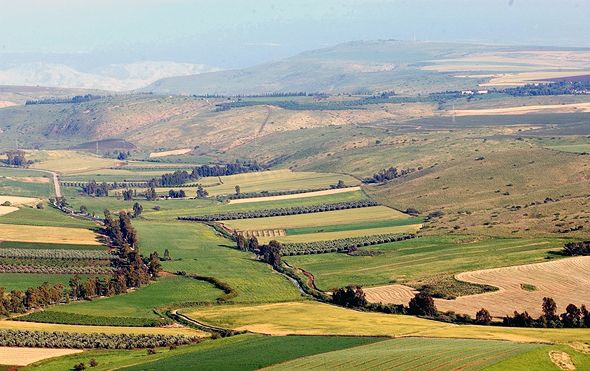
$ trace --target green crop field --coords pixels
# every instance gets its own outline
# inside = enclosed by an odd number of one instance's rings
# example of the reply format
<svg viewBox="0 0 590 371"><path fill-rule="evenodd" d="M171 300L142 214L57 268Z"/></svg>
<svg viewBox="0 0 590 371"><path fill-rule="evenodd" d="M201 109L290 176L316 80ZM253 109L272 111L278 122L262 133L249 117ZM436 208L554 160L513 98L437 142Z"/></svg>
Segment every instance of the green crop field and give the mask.
<svg viewBox="0 0 590 371"><path fill-rule="evenodd" d="M86 302L81 302L51 307L46 311L72 313L95 316L154 318L160 317L152 311L155 307L184 302L214 301L224 293L209 283L185 277L178 277L164 276L147 286L127 294Z"/></svg>
<svg viewBox="0 0 590 371"><path fill-rule="evenodd" d="M48 170L49 169L65 175L72 174L90 173L100 169L114 166L121 162L115 159L110 159L95 155L89 152L77 151L66 151L56 150L54 151L27 151L26 155L28 160L36 161L32 168Z"/></svg>
<svg viewBox="0 0 590 371"><path fill-rule="evenodd" d="M0 287L6 287L8 293L12 290L18 290L25 291L31 287L37 287L41 285L45 282L48 282L53 285L60 283L68 286L69 280L72 276L68 274L40 274L18 273L0 273ZM80 275L83 281L90 275Z"/></svg>
<svg viewBox="0 0 590 371"><path fill-rule="evenodd" d="M536 370L541 371L551 371L560 369L550 360L549 352L554 351L559 351L567 353L570 357L577 370L585 371L590 370L590 355L575 351L571 346L565 345L551 345L549 346L543 346L507 359L490 366L484 370L489 371L501 371L505 370L518 371Z"/></svg>
<svg viewBox="0 0 590 371"><path fill-rule="evenodd" d="M274 170L270 171L240 174L221 177L223 184L220 184L217 177L202 178L198 182L212 195L231 194L235 194L235 186L239 185L241 192L246 193L253 192L310 189L326 188L337 184L339 180L343 180L346 185L358 185L360 182L356 179L347 175L327 173L305 172L292 172L288 170ZM184 192L196 192L196 187L192 188L186 188ZM158 188L157 192L167 192L169 188Z"/></svg>
<svg viewBox="0 0 590 371"><path fill-rule="evenodd" d="M387 207L381 206L359 208L330 211L318 213L293 215L262 218L246 219L223 221L223 224L232 229L247 230L282 229L289 228L319 226L329 225L348 224L356 222L371 222L395 219L406 219L407 215Z"/></svg>
<svg viewBox="0 0 590 371"><path fill-rule="evenodd" d="M173 350L163 349L158 349L155 355L146 355L145 350L125 351L120 350L110 351L91 351L80 354L42 361L24 368L22 370L59 371L70 368L75 364L82 362L88 365L91 358L95 358L98 362L98 367L92 368L99 371L112 369L137 370L145 370L147 366L151 370L193 370L196 364L200 370L207 371L221 370L252 371L297 358L359 346L381 340L380 338L320 337L295 336L291 337L268 337L251 334L246 334L214 341L208 341L198 344L179 347Z"/></svg>
<svg viewBox="0 0 590 371"><path fill-rule="evenodd" d="M80 228L91 229L97 226L91 221L70 216L50 206L45 206L45 209L40 209L24 207L17 211L13 212L8 215L0 216L0 224L16 224L40 226L50 226L59 227Z"/></svg>
<svg viewBox="0 0 590 371"><path fill-rule="evenodd" d="M165 248L169 250L172 261L166 261L162 262L163 269L170 272L184 271L206 276L213 276L229 284L238 291L238 296L231 300L238 302L262 302L296 300L302 297L295 285L285 277L273 271L270 266L254 259L254 254L235 250L235 243L220 236L212 229L199 223L181 222L150 222L137 220L132 223L138 231L140 249L146 254L156 251L163 257Z"/></svg>
<svg viewBox="0 0 590 371"><path fill-rule="evenodd" d="M423 218L410 218L408 219L397 219L374 222L363 222L347 224L329 225L315 226L311 227L289 228L285 229L286 234L290 236L293 235L297 235L317 233L338 232L342 231L359 230L403 226L419 224L423 223Z"/></svg>
<svg viewBox="0 0 590 371"><path fill-rule="evenodd" d="M227 328L242 330L274 335L340 335L363 336L395 336L408 335L421 332L444 328L452 325L445 323L427 320L412 316L396 315L358 311L313 301L277 303L253 305L226 305L184 309L179 312L189 317L211 325Z"/></svg>
<svg viewBox="0 0 590 371"><path fill-rule="evenodd" d="M405 283L416 286L429 283L431 279L441 275L451 275L462 272L486 268L532 263L545 261L548 252L561 249L565 241L554 239L486 239L479 241L470 238L435 236L419 238L360 248L360 249L383 251L383 254L372 256L351 256L344 254L334 253L315 255L306 255L283 257L289 264L314 274L316 286L324 291L334 287L342 287L354 282L363 286L373 286L387 284L392 282Z"/></svg>
<svg viewBox="0 0 590 371"><path fill-rule="evenodd" d="M46 198L54 196L54 188L52 180L39 176L40 173L34 172L28 172L27 175L20 177L0 176L0 187L1 193L5 195L29 197L46 197ZM0 172L0 174L4 174L4 172Z"/></svg>
<svg viewBox="0 0 590 371"><path fill-rule="evenodd" d="M350 349L342 350L291 361L269 368L268 371L322 370L393 370L464 370L482 370L497 363L536 349L544 346L529 344L522 344L494 341L461 340L401 338L376 343Z"/></svg>

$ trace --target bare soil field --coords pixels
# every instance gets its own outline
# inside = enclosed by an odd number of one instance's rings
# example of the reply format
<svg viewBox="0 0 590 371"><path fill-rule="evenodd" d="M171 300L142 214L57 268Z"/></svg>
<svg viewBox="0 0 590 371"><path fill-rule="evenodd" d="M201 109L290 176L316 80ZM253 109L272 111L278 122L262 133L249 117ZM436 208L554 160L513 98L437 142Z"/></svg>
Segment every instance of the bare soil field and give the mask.
<svg viewBox="0 0 590 371"><path fill-rule="evenodd" d="M0 364L6 364L18 366L24 366L44 359L79 353L83 350L73 349L60 349L38 348L10 347L0 347Z"/></svg>
<svg viewBox="0 0 590 371"><path fill-rule="evenodd" d="M270 201L276 201L281 200L303 198L329 195L343 193L352 192L361 190L361 186L356 186L358 187L353 187L334 189L296 194L285 195L264 197L259 197L249 198L230 200L227 202L230 204L249 203L253 202Z"/></svg>
<svg viewBox="0 0 590 371"><path fill-rule="evenodd" d="M573 81L576 76L584 76L590 73L587 71L571 72L573 71L563 72L551 71L553 72L526 72L511 74L499 74L494 76L497 76L493 78L487 83L479 85L482 86L518 86L533 83L546 83L549 81L558 81L566 77L571 77Z"/></svg>
<svg viewBox="0 0 590 371"><path fill-rule="evenodd" d="M576 104L546 105L537 105L488 109L466 110L455 110L455 116L491 115L513 115L518 114L543 113L573 113L590 112L590 103L578 103Z"/></svg>
<svg viewBox="0 0 590 371"><path fill-rule="evenodd" d="M20 210L16 207L8 206L0 206L0 216L8 214L15 211Z"/></svg>
<svg viewBox="0 0 590 371"><path fill-rule="evenodd" d="M27 205L31 206L34 205L40 201L42 201L40 199L36 198L29 197L9 196L0 195L0 204L1 204L7 201L12 205Z"/></svg>
<svg viewBox="0 0 590 371"><path fill-rule="evenodd" d="M152 158L163 157L173 155L180 155L185 154L191 151L191 149L186 148L188 149L183 149L173 150L161 152L154 152L150 153L149 157Z"/></svg>
<svg viewBox="0 0 590 371"><path fill-rule="evenodd" d="M558 313L564 312L568 304L572 303L579 307L582 304L590 305L590 278L587 274L590 270L590 257L577 257L556 261L502 268L490 269L462 273L455 276L459 280L479 284L485 284L497 287L501 290L494 292L460 297L454 300L435 299L435 304L440 311L453 311L474 316L476 312L482 308L486 308L492 316L497 317L511 315L514 310L521 312L526 310L533 318L542 315L541 307L543 297L551 297L556 301ZM386 303L407 304L417 291L399 284L379 287L364 289L369 301ZM523 289L523 285L533 285L537 290L531 291Z"/></svg>
<svg viewBox="0 0 590 371"><path fill-rule="evenodd" d="M52 227L44 226L16 225L0 224L0 240L23 242L59 243L64 244L77 244L102 245L97 240L97 234L90 230L79 228Z"/></svg>

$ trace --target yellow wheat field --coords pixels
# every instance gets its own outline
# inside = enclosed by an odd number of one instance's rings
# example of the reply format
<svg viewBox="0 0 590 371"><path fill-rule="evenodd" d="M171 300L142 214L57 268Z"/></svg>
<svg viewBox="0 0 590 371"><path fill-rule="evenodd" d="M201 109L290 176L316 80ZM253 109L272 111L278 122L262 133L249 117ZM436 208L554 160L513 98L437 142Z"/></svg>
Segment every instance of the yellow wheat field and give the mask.
<svg viewBox="0 0 590 371"><path fill-rule="evenodd" d="M15 211L20 210L16 207L10 206L0 206L0 216L8 214Z"/></svg>
<svg viewBox="0 0 590 371"><path fill-rule="evenodd" d="M83 350L75 349L60 349L38 348L12 347L0 347L0 364L3 364L19 366L24 366L44 359L62 356L72 354L79 353Z"/></svg>
<svg viewBox="0 0 590 371"><path fill-rule="evenodd" d="M97 240L97 234L90 230L79 228L51 227L45 226L16 225L0 224L0 240L23 242L57 243L66 244L81 244L98 245L102 244Z"/></svg>
<svg viewBox="0 0 590 371"><path fill-rule="evenodd" d="M150 153L149 157L152 158L162 157L166 156L175 155L180 155L185 154L191 151L191 149L180 149L176 150L173 150L161 152L154 152Z"/></svg>
<svg viewBox="0 0 590 371"><path fill-rule="evenodd" d="M590 112L590 103L579 103L577 104L549 105L536 105L528 106L512 107L489 109L463 110L457 110L453 112L457 116L488 115L512 115L519 114L542 113L581 113Z"/></svg>
<svg viewBox="0 0 590 371"><path fill-rule="evenodd" d="M42 200L38 198L28 197L10 196L0 195L0 204L5 203L6 201L10 202L11 206L20 205L27 205L31 206L36 204Z"/></svg>
<svg viewBox="0 0 590 371"><path fill-rule="evenodd" d="M281 200L303 198L329 195L343 193L352 192L361 190L361 186L356 186L358 187L353 187L333 189L320 191L310 192L295 194L274 196L249 198L229 200L228 203L232 204L243 203L259 202L264 201L277 201Z"/></svg>
<svg viewBox="0 0 590 371"><path fill-rule="evenodd" d="M479 284L486 284L498 287L499 291L475 295L463 296L453 300L435 299L435 304L440 311L451 311L473 315L482 308L486 308L492 316L499 317L509 315L515 310L520 312L527 311L533 318L542 315L541 306L543 297L552 297L557 303L559 313L564 312L568 304L572 303L579 307L582 303L590 307L590 257L576 257L557 261L484 270L462 273L455 276L459 280ZM364 290L370 302L377 302L401 304L407 304L417 291L402 285L390 285L380 287L368 288ZM537 287L535 291L527 291L522 288L523 283Z"/></svg>

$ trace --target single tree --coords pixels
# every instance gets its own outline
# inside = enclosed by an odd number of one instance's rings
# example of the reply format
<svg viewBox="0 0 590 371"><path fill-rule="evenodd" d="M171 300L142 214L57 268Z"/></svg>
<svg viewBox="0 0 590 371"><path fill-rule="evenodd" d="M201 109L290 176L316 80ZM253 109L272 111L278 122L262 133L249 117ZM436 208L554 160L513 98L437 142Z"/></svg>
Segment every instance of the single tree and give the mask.
<svg viewBox="0 0 590 371"><path fill-rule="evenodd" d="M485 325L489 325L491 322L492 318L489 312L484 308L481 309L481 310L476 313L476 318L475 322L476 324Z"/></svg>
<svg viewBox="0 0 590 371"><path fill-rule="evenodd" d="M434 301L431 295L425 292L421 292L417 294L416 293L415 297L410 300L409 305L410 313L417 315L421 315L432 316L436 313L437 309L434 303Z"/></svg>
<svg viewBox="0 0 590 371"><path fill-rule="evenodd" d="M235 188L236 195L240 195L241 191L240 186L238 185L236 185Z"/></svg>

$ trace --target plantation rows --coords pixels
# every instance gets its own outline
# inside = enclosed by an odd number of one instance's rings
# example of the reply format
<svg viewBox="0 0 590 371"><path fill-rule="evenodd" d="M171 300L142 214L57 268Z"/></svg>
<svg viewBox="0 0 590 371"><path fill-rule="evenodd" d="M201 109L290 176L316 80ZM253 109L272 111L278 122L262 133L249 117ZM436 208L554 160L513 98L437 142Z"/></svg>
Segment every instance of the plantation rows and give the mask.
<svg viewBox="0 0 590 371"><path fill-rule="evenodd" d="M173 322L169 319L158 320L158 319L119 317L96 316L62 312L41 311L39 312L34 312L28 315L21 317L17 317L14 319L20 321L33 322L50 323L76 325L116 326L131 327L158 327L163 325L167 325Z"/></svg>
<svg viewBox="0 0 590 371"><path fill-rule="evenodd" d="M76 259L48 259L38 258L40 259L32 258L0 258L0 265L31 265L44 266L67 267L74 267L97 266L109 266L111 262L104 260L98 260Z"/></svg>
<svg viewBox="0 0 590 371"><path fill-rule="evenodd" d="M237 194L232 194L221 197L224 199L231 199L229 200L240 199L254 198L265 197L278 196L296 194L300 194L314 192L323 191L327 190L334 189L334 187L326 187L322 188L302 189L295 190L277 191L248 192Z"/></svg>
<svg viewBox="0 0 590 371"><path fill-rule="evenodd" d="M330 240L301 243L288 243L282 244L280 252L281 256L294 255L300 255L348 251L357 247L373 245L399 241L413 238L416 236L406 233L389 233L391 234L374 235L359 237L353 237L341 239Z"/></svg>
<svg viewBox="0 0 590 371"><path fill-rule="evenodd" d="M33 265L10 265L0 264L0 273L18 273L41 274L79 274L90 275L94 274L99 275L109 275L115 273L115 268L108 266L91 266L71 267L55 266Z"/></svg>
<svg viewBox="0 0 590 371"><path fill-rule="evenodd" d="M27 259L56 259L75 260L111 260L119 258L116 254L105 251L70 250L52 249L26 249L8 248L6 249L0 249L0 258Z"/></svg>
<svg viewBox="0 0 590 371"><path fill-rule="evenodd" d="M240 219L258 218L291 215L314 213L338 210L358 208L377 206L380 205L376 202L371 200L356 200L358 201L340 202L336 203L284 208L259 210L240 212L213 214L198 216L177 217L181 220L201 221L205 222Z"/></svg>
<svg viewBox="0 0 590 371"><path fill-rule="evenodd" d="M27 347L68 348L81 349L85 348L106 349L123 349L146 348L164 347L172 345L183 345L198 341L198 338L181 335L126 334L84 333L50 332L10 330L0 330L0 346Z"/></svg>

